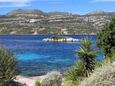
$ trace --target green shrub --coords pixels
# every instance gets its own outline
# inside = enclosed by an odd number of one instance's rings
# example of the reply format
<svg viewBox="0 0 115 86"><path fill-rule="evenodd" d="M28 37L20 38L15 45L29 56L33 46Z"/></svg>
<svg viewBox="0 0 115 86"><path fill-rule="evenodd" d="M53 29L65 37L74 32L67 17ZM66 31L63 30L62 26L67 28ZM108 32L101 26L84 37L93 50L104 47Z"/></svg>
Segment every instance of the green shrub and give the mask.
<svg viewBox="0 0 115 86"><path fill-rule="evenodd" d="M53 38L55 40L62 39L66 39L70 37L66 36L62 36L56 35L58 36L53 36L49 38Z"/></svg>
<svg viewBox="0 0 115 86"><path fill-rule="evenodd" d="M12 53L9 52L9 51L2 47L0 47L0 86L13 86L13 83L12 83L15 78L16 75L18 74L16 66L16 61L12 54Z"/></svg>
<svg viewBox="0 0 115 86"><path fill-rule="evenodd" d="M35 86L41 86L41 84L38 80L35 82Z"/></svg>
<svg viewBox="0 0 115 86"><path fill-rule="evenodd" d="M105 55L105 61L108 62L112 62L113 58L112 53L115 53L115 18L112 18L111 22L107 23L98 33L97 36L97 44L101 51L103 51Z"/></svg>
<svg viewBox="0 0 115 86"><path fill-rule="evenodd" d="M70 86L78 86L82 78L81 76L80 78L81 74L81 69L83 68L81 68L83 64L80 60L78 60L75 65L68 70L65 76L65 81L69 81L70 82Z"/></svg>

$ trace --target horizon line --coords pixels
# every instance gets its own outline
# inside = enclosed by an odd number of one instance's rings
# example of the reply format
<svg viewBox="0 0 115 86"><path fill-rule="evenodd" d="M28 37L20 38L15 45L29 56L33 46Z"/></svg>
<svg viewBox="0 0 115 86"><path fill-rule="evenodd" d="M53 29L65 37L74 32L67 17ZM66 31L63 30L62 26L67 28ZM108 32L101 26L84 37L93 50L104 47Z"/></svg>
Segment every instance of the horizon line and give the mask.
<svg viewBox="0 0 115 86"><path fill-rule="evenodd" d="M0 13L0 15L5 15L10 12L18 10L38 10L45 13L58 12L62 12L69 13L75 15L84 15L95 12L115 12L115 11L109 11L99 10L89 11L88 13L88 11L85 13L81 13L77 12L79 13L75 12L63 11L59 10L61 11L57 10L47 11L40 10L42 9L32 8L23 8L25 9L21 8L17 8L17 9L12 10L2 13L4 14Z"/></svg>

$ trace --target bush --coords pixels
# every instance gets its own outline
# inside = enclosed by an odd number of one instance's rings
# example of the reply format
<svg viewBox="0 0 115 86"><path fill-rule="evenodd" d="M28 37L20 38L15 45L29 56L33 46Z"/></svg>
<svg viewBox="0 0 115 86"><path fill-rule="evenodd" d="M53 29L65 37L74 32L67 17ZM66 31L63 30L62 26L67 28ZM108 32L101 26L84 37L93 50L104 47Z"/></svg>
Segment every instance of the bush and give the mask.
<svg viewBox="0 0 115 86"><path fill-rule="evenodd" d="M115 86L115 63L107 63L109 64L104 64L102 67L95 69L94 73L92 73L90 77L85 79L81 82L80 86Z"/></svg>
<svg viewBox="0 0 115 86"><path fill-rule="evenodd" d="M112 54L115 53L115 18L113 17L111 21L112 22L107 23L97 34L97 44L101 51L104 52L105 56L105 62L112 62L114 58L113 58Z"/></svg>
<svg viewBox="0 0 115 86"><path fill-rule="evenodd" d="M78 86L82 78L83 77L79 77L83 74L81 74L81 69L83 68L81 68L83 64L80 60L78 60L75 65L68 70L65 76L65 81L68 82L69 80L69 85L72 86Z"/></svg>
<svg viewBox="0 0 115 86"><path fill-rule="evenodd" d="M62 36L56 35L58 36L53 36L49 38L53 38L55 40L62 39L66 39L70 37L66 36Z"/></svg>
<svg viewBox="0 0 115 86"><path fill-rule="evenodd" d="M41 84L38 80L35 82L35 86L41 86Z"/></svg>
<svg viewBox="0 0 115 86"><path fill-rule="evenodd" d="M12 53L9 52L9 51L2 47L0 47L0 86L13 86L13 83L12 83L15 77L18 73L16 67L16 62L15 57L14 59Z"/></svg>
<svg viewBox="0 0 115 86"><path fill-rule="evenodd" d="M62 74L61 76L60 72L53 71L53 72L48 73L45 78L44 78L42 82L42 86L61 86L62 82Z"/></svg>

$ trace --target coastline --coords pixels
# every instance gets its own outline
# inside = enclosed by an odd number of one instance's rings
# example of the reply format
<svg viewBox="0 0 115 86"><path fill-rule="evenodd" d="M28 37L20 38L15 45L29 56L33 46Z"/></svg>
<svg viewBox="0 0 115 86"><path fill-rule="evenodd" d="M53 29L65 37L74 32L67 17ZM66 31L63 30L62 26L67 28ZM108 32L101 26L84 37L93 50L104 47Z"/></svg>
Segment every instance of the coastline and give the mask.
<svg viewBox="0 0 115 86"><path fill-rule="evenodd" d="M23 35L21 36L26 35L28 36L29 35L37 36L35 35L55 35L53 34L0 34L1 35L21 35L19 36ZM89 34L59 34L62 35L96 35L96 33L93 34L91 33Z"/></svg>
<svg viewBox="0 0 115 86"><path fill-rule="evenodd" d="M26 83L27 85L28 86L34 86L35 84L36 79L37 80L41 82L42 82L43 79L45 75L36 76L28 77L20 76L20 75L16 77L16 81L23 84ZM37 40L39 40L38 37ZM34 36L36 36L35 34ZM15 35L14 34L14 36L15 36ZM22 36L23 36L23 35L22 34ZM28 35L27 34L27 36L28 36ZM31 35L30 34L30 36L31 36ZM22 39L21 38L21 40L22 40Z"/></svg>
<svg viewBox="0 0 115 86"><path fill-rule="evenodd" d="M35 82L38 81L39 81L41 84L43 80L50 76L51 78L52 76L50 75L55 74L57 73L58 75L58 71L52 71L48 73L43 75L37 76L29 76L25 77L27 76L17 75L15 79L14 78L14 82L15 82L20 86L35 86ZM62 80L62 86L64 83L64 79L63 74L62 74L59 72L61 74Z"/></svg>
<svg viewBox="0 0 115 86"><path fill-rule="evenodd" d="M17 78L13 81L17 81L15 82L25 85L26 84L28 86L35 86L35 81L37 81L37 80L41 82L43 81L43 80L46 75L36 76L31 77L27 77L19 75L15 77Z"/></svg>

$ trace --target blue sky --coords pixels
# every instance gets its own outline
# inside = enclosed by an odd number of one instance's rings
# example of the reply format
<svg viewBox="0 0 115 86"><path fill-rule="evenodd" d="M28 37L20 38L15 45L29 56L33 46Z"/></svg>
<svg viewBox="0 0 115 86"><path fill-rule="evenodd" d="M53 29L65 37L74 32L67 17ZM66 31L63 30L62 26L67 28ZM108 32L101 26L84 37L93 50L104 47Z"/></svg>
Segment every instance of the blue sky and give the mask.
<svg viewBox="0 0 115 86"><path fill-rule="evenodd" d="M70 12L76 14L86 14L86 13L98 10L107 11L111 11L109 12L115 11L115 0L0 0L0 14L4 14L10 11L17 9L38 9L46 12L57 11L66 12Z"/></svg>

